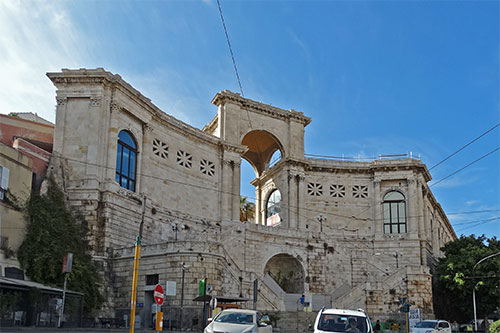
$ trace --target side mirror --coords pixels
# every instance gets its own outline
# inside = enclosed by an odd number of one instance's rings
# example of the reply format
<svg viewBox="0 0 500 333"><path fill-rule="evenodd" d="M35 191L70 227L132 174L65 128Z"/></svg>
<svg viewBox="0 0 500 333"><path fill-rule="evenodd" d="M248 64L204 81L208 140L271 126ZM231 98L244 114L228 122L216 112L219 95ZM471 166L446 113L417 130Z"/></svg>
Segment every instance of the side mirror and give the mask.
<svg viewBox="0 0 500 333"><path fill-rule="evenodd" d="M310 323L308 326L308 331L313 332L314 330L312 325Z"/></svg>
<svg viewBox="0 0 500 333"><path fill-rule="evenodd" d="M269 325L265 322L261 321L258 323L258 327L266 327Z"/></svg>
<svg viewBox="0 0 500 333"><path fill-rule="evenodd" d="M208 318L207 321L209 323L211 323L213 320L213 318Z"/></svg>

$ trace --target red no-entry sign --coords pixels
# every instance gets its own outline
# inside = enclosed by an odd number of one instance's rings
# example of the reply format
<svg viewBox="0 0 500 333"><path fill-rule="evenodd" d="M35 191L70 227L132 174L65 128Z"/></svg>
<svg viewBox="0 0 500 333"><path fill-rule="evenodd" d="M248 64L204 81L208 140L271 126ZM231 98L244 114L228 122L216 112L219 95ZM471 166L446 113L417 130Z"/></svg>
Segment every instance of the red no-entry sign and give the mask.
<svg viewBox="0 0 500 333"><path fill-rule="evenodd" d="M154 297L155 301L158 305L162 305L164 301L164 291L163 287L159 284L158 283L155 287L154 292Z"/></svg>

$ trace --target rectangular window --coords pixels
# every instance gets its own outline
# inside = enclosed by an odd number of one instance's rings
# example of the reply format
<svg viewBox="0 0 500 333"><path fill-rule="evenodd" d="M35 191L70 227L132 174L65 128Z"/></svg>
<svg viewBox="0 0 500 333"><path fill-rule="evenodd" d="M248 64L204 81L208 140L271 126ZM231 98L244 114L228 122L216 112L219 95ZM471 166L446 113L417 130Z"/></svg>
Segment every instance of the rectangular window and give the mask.
<svg viewBox="0 0 500 333"><path fill-rule="evenodd" d="M149 274L151 275L146 275L146 285L154 285L158 284L159 280L159 274Z"/></svg>

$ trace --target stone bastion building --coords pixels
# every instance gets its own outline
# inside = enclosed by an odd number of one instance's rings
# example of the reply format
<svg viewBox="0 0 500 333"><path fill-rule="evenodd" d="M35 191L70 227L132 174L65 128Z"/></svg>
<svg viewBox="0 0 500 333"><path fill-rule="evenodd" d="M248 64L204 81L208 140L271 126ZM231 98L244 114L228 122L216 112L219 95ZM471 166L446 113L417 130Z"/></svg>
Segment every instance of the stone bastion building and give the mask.
<svg viewBox="0 0 500 333"><path fill-rule="evenodd" d="M251 100L229 91L220 91L211 101L219 109L212 121L200 130L178 120L160 110L152 102L120 77L100 69L64 70L47 74L57 89L56 123L53 154L49 169L67 196L70 206L83 214L88 227L88 238L94 259L102 271L107 315L118 317L130 311L134 246L142 220L143 232L137 301L137 314L145 326L150 319L154 284L176 281L176 296L167 296L163 311L177 320L181 302L181 280L184 272L183 326L196 325L203 304L192 300L198 295L198 280L207 277L212 295L249 299L241 304L250 309L253 305L253 281L258 280L257 309L269 311L297 311L302 293L310 300L313 312L322 307L365 308L371 316L398 312L399 298L403 297L427 314L433 314L431 270L445 243L456 238L453 228L427 184L432 178L422 161L413 158L379 159L368 162L306 158L304 154L304 133L311 119L294 110L286 110ZM243 158L255 169L255 222L240 223L240 166ZM271 165L271 158L278 150L281 155L279 162Z"/></svg>

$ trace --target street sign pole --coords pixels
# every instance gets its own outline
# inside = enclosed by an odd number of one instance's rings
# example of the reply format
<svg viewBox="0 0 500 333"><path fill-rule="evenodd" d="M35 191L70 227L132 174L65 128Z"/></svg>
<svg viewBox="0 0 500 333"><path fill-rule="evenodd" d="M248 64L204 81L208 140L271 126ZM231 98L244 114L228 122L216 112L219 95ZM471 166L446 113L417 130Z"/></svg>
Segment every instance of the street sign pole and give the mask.
<svg viewBox="0 0 500 333"><path fill-rule="evenodd" d="M134 333L135 327L136 298L137 291L138 275L140 256L140 252L142 235L143 231L144 219L146 204L146 198L144 195L142 202L142 213L141 222L139 228L139 234L136 239L135 251L134 258L134 266L132 286L131 305L130 322L130 326L129 333Z"/></svg>
<svg viewBox="0 0 500 333"><path fill-rule="evenodd" d="M165 296L164 294L164 290L161 284L157 284L155 287L154 292L154 299L157 305L156 307L155 320L155 328L156 332L158 332L162 330L163 322L162 324L163 319L162 312L158 311L159 307L163 304Z"/></svg>

